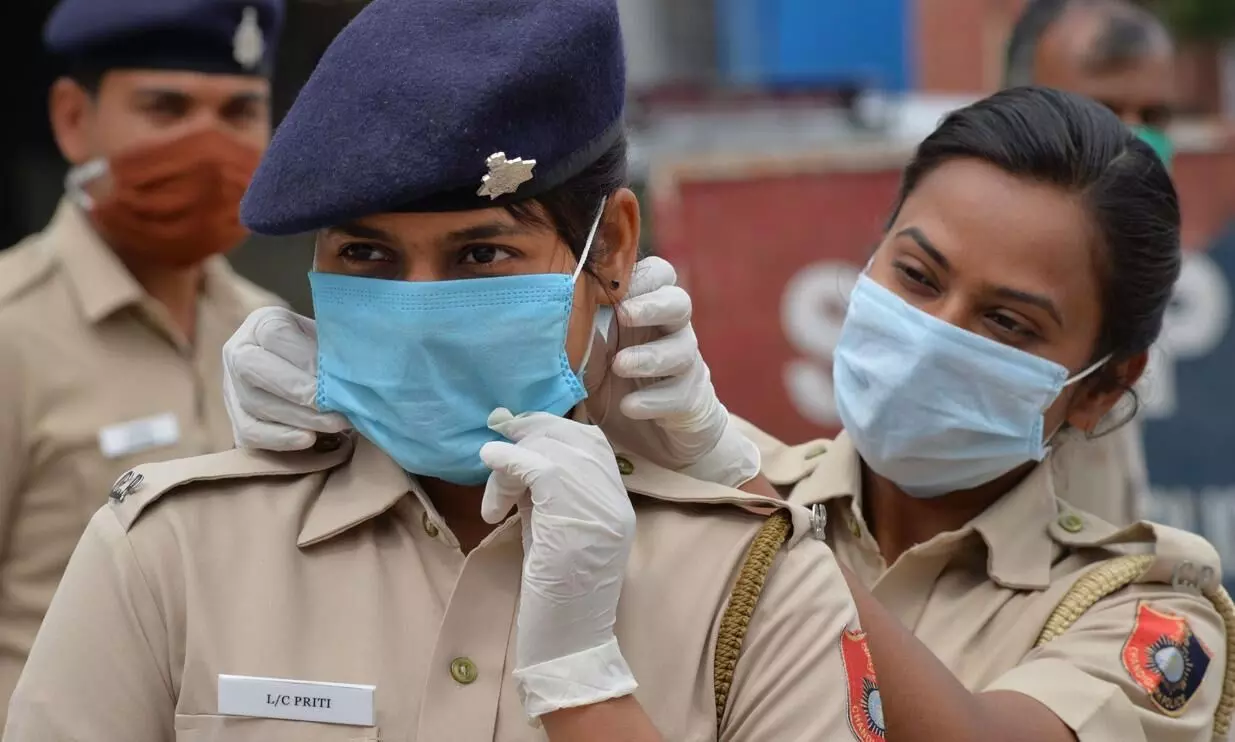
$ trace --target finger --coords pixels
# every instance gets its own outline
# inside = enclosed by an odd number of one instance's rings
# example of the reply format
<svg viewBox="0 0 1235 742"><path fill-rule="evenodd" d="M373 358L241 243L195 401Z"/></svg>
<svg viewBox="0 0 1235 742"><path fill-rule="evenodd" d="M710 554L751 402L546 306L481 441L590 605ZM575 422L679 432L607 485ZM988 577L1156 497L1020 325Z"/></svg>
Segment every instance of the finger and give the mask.
<svg viewBox="0 0 1235 742"><path fill-rule="evenodd" d="M661 258L653 256L639 261L634 269L631 283L628 290L628 296L640 296L663 287L675 285L677 280L676 271L670 263Z"/></svg>
<svg viewBox="0 0 1235 742"><path fill-rule="evenodd" d="M310 448L314 445L316 437L314 433L285 425L250 418L235 423L233 427L235 446L243 449L285 452L302 451Z"/></svg>
<svg viewBox="0 0 1235 742"><path fill-rule="evenodd" d="M481 505L481 511L482 519L487 523L494 525L501 523L506 518L510 511L526 493L526 489L519 480L502 472L494 471L490 475L487 481Z"/></svg>
<svg viewBox="0 0 1235 742"><path fill-rule="evenodd" d="M315 408L302 406L260 389L251 388L246 390L240 405L244 415L260 421L269 422L311 432L332 434L345 432L353 428L350 422L343 414L318 412Z"/></svg>
<svg viewBox="0 0 1235 742"><path fill-rule="evenodd" d="M632 420L653 420L680 415L690 412L694 404L690 390L690 382L683 377L676 377L628 394L619 402L619 409L624 416Z"/></svg>
<svg viewBox="0 0 1235 742"><path fill-rule="evenodd" d="M257 345L241 345L232 350L230 360L230 371L242 393L252 389L263 390L287 402L316 410L317 377L312 373L295 365Z"/></svg>
<svg viewBox="0 0 1235 742"><path fill-rule="evenodd" d="M315 373L318 348L317 347L315 323L311 320L281 308L276 308L282 311L278 313L270 313L260 318L254 328L254 338L257 345L294 366L310 373Z"/></svg>
<svg viewBox="0 0 1235 742"><path fill-rule="evenodd" d="M504 408L499 408L489 415L488 427L511 441L517 443L534 435L549 437L568 440L572 434L578 436L580 427L587 427L580 423L553 414L542 412L533 412L514 415Z"/></svg>
<svg viewBox="0 0 1235 742"><path fill-rule="evenodd" d="M667 286L640 296L628 298L618 306L618 314L620 325L628 327L662 327L668 332L673 332L683 329L690 323L693 306L689 295L678 286Z"/></svg>
<svg viewBox="0 0 1235 742"><path fill-rule="evenodd" d="M553 464L540 454L511 443L499 441L485 444L480 451L480 458L493 472L488 479L482 503L482 517L489 523L499 523L518 501Z"/></svg>
<svg viewBox="0 0 1235 742"><path fill-rule="evenodd" d="M694 331L689 328L646 343L619 351L616 355L611 367L618 376L629 379L643 379L682 375L688 373L699 361L698 345Z"/></svg>

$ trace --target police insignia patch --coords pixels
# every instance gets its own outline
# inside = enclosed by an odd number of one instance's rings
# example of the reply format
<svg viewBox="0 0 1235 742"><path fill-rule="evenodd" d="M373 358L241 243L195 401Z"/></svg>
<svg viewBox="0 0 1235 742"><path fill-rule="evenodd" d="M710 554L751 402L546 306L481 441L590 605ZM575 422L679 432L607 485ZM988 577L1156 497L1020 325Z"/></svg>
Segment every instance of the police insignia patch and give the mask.
<svg viewBox="0 0 1235 742"><path fill-rule="evenodd" d="M1126 670L1135 682L1145 690L1156 707L1169 716L1180 716L1203 680L1212 656L1210 650L1196 637L1185 618L1153 608L1143 601L1138 606L1134 627L1123 648L1122 661Z"/></svg>
<svg viewBox="0 0 1235 742"><path fill-rule="evenodd" d="M884 742L886 730L880 692L875 674L875 670L864 632L845 631L841 638L842 657L847 677L848 700L848 719L855 736L861 742Z"/></svg>

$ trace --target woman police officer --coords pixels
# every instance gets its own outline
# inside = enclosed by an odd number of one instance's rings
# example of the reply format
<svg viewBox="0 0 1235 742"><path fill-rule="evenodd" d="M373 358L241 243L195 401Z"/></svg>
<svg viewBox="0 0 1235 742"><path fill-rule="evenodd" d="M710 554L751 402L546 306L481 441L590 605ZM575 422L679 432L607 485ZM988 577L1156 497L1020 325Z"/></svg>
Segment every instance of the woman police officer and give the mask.
<svg viewBox="0 0 1235 742"><path fill-rule="evenodd" d="M313 289L321 343L317 399L355 424L360 434L287 456L236 452L143 467L117 482L110 505L96 513L67 570L13 698L7 740L554 740L806 740L854 738L845 704L852 682L875 683L868 661L844 654L860 637L854 603L827 546L811 538L806 509L679 474L633 456L618 456L606 435L583 421L584 378L595 333L630 282L639 233L639 206L624 181L622 45L614 0L375 0L336 38L282 124L245 198L241 216L258 233L318 232Z"/></svg>
<svg viewBox="0 0 1235 742"><path fill-rule="evenodd" d="M1040 89L1005 92L951 115L921 146L908 168L890 226L854 292L835 359L836 394L846 431L835 442L790 448L745 425L764 451L763 475L816 513L816 523L848 572L876 666L894 668L851 714L864 739L898 736L930 740L1206 740L1225 736L1234 704L1229 645L1235 612L1219 586L1217 553L1198 537L1147 523L1120 530L1068 504L1077 463L1051 454L1079 435L1100 435L1099 423L1141 375L1179 271L1179 207L1164 165L1107 110L1078 96ZM681 331L647 349L624 349L615 370L650 377L704 365ZM292 421L287 401L232 410L239 432L253 431L256 420ZM238 342L257 366L273 362L248 336ZM648 422L647 434L665 435L664 420ZM637 397L622 409L644 418ZM286 344L312 343L309 338L288 336ZM685 403L670 417L689 419ZM260 448L260 436L240 440Z"/></svg>

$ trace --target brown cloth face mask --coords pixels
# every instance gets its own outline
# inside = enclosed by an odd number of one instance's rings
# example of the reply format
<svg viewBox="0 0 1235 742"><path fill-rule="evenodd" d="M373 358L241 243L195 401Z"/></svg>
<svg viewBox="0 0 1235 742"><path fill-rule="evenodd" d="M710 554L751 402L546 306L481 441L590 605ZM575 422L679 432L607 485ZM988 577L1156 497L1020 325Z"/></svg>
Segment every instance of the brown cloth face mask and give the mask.
<svg viewBox="0 0 1235 742"><path fill-rule="evenodd" d="M239 222L239 204L260 159L260 150L218 130L206 130L152 146L124 152L109 159L110 188L98 197L89 212L97 228L117 252L132 260L155 262L174 267L187 267L235 247L249 234Z"/></svg>

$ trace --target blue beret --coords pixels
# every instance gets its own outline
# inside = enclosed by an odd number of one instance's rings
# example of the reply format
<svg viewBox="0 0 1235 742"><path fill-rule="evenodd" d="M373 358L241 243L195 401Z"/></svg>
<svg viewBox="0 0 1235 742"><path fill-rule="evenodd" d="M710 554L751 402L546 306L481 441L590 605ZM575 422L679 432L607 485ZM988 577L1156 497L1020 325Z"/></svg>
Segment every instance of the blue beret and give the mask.
<svg viewBox="0 0 1235 742"><path fill-rule="evenodd" d="M374 0L333 41L278 129L241 205L241 220L254 232L273 235L298 233L340 224L363 216L396 211L445 211L487 208L535 198L580 173L612 147L621 136L625 88L625 66L616 0Z"/></svg>
<svg viewBox="0 0 1235 742"><path fill-rule="evenodd" d="M284 16L284 0L60 0L44 27L44 44L51 53L97 69L130 68L173 69L232 74L268 74L273 65L274 53Z"/></svg>

